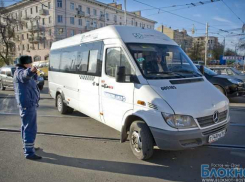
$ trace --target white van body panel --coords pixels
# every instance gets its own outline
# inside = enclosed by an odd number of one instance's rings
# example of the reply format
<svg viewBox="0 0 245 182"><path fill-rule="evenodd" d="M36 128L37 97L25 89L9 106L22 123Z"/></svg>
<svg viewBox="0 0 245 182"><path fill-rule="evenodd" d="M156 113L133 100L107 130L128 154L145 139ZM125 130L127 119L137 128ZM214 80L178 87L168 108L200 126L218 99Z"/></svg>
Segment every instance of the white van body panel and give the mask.
<svg viewBox="0 0 245 182"><path fill-rule="evenodd" d="M229 103L228 99L216 88L209 82L203 77L204 81L191 83L179 84L175 84L176 89L162 90L161 87L168 86L174 86L167 80L148 80L150 86L165 100L166 100L173 109L176 115L177 114L189 115L195 118L212 115L216 111L221 112L229 108L228 102ZM205 95L209 96L204 98ZM166 113L167 111L162 110Z"/></svg>

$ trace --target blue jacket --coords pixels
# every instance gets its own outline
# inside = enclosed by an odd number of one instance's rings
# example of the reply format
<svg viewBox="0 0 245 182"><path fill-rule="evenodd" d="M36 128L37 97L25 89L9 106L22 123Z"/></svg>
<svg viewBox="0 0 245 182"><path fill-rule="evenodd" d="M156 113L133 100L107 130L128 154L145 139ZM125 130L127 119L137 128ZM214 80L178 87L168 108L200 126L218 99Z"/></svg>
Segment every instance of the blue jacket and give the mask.
<svg viewBox="0 0 245 182"><path fill-rule="evenodd" d="M31 107L36 105L37 106L40 99L40 92L38 87L37 86L36 82L37 78L37 74L32 72L31 73L31 68L28 68L26 69L22 67L17 67L17 68L14 74L14 83L15 95L17 102L18 106L25 108Z"/></svg>

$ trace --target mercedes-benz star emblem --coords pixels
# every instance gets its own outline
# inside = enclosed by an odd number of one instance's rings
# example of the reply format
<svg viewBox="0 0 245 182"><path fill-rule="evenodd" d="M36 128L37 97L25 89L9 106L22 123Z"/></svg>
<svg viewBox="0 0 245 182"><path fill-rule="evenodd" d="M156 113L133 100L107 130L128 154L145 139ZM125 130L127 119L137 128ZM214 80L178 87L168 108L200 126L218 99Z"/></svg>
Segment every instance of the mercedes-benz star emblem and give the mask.
<svg viewBox="0 0 245 182"><path fill-rule="evenodd" d="M213 121L216 123L220 122L219 121L219 115L218 111L215 111L213 115Z"/></svg>

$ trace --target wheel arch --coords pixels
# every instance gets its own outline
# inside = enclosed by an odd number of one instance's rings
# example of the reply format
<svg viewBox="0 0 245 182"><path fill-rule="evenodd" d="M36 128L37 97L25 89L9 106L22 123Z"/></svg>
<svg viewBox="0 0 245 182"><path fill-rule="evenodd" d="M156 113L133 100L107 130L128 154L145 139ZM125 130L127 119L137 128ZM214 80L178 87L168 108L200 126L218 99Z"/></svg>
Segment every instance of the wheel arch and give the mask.
<svg viewBox="0 0 245 182"><path fill-rule="evenodd" d="M222 88L224 90L225 96L227 96L227 92L225 88L219 84L214 84L214 86L218 86Z"/></svg>
<svg viewBox="0 0 245 182"><path fill-rule="evenodd" d="M55 105L57 108L57 96L60 95L61 95L62 99L65 100L65 96L63 92L59 87L56 92L55 99Z"/></svg>
<svg viewBox="0 0 245 182"><path fill-rule="evenodd" d="M121 143L125 142L127 140L129 129L130 131L130 127L133 122L138 120L142 121L149 127L146 121L145 120L144 118L135 114L129 113L131 114L129 114L125 117L124 122L122 126L120 140ZM150 128L149 128L150 132L151 132Z"/></svg>

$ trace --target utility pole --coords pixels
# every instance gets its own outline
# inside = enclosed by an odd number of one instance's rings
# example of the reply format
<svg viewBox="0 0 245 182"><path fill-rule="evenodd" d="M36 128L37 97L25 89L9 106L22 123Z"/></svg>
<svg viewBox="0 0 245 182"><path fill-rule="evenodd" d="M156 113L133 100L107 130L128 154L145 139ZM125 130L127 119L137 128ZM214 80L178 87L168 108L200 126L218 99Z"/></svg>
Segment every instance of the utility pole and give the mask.
<svg viewBox="0 0 245 182"><path fill-rule="evenodd" d="M224 58L225 46L225 38L224 36L224 41L223 52L223 56Z"/></svg>
<svg viewBox="0 0 245 182"><path fill-rule="evenodd" d="M206 23L206 35L205 48L205 67L207 64L207 58L208 54L207 56L208 50L208 23Z"/></svg>
<svg viewBox="0 0 245 182"><path fill-rule="evenodd" d="M125 8L124 12L125 24L126 26L127 24L127 18L126 5L126 0L124 0L124 4Z"/></svg>

